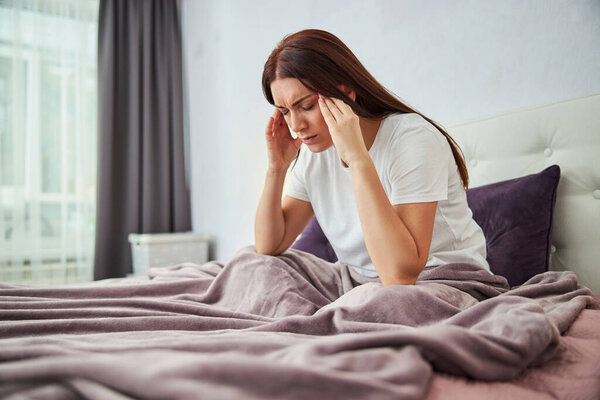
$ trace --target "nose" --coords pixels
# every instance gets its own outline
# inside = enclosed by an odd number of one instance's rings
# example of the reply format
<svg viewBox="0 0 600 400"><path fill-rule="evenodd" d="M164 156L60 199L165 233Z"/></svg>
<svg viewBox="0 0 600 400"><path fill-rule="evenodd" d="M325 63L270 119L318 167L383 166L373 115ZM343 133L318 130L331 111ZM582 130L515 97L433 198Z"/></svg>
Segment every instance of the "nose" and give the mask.
<svg viewBox="0 0 600 400"><path fill-rule="evenodd" d="M304 129L306 128L306 122L305 118L304 118L297 113L290 112L290 128L295 132L299 132Z"/></svg>

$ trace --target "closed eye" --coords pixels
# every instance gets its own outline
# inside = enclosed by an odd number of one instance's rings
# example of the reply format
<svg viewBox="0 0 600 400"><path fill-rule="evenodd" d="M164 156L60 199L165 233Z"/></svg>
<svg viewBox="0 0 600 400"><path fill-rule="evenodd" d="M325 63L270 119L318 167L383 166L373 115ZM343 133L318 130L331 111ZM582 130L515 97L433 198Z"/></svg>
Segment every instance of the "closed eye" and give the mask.
<svg viewBox="0 0 600 400"><path fill-rule="evenodd" d="M311 105L307 107L302 107L300 108L304 111L309 111L314 108L314 104ZM284 110L286 111L281 111L282 115L285 116L289 113L289 110Z"/></svg>

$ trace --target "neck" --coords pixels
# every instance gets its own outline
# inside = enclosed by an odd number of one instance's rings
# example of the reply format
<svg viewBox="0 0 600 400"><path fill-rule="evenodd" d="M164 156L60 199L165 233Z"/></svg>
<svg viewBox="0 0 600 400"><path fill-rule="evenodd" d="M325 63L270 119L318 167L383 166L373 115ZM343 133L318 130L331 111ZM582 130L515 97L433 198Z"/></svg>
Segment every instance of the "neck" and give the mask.
<svg viewBox="0 0 600 400"><path fill-rule="evenodd" d="M373 144L382 120L376 120L372 119L360 118L359 122L366 148L369 150Z"/></svg>

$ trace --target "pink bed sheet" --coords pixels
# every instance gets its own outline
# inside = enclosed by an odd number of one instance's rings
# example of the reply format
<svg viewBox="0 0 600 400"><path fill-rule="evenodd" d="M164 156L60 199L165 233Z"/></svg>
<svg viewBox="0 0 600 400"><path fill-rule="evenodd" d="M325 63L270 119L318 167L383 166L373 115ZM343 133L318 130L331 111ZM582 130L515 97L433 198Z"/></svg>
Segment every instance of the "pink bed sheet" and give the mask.
<svg viewBox="0 0 600 400"><path fill-rule="evenodd" d="M536 368L529 368L517 378L506 382L489 382L475 381L440 373L435 373L425 400L459 399L464 400L499 400L503 399L518 400L524 399L529 400L600 400L600 308L584 310L560 341L559 349L553 359ZM600 303L600 295L595 295L595 299Z"/></svg>

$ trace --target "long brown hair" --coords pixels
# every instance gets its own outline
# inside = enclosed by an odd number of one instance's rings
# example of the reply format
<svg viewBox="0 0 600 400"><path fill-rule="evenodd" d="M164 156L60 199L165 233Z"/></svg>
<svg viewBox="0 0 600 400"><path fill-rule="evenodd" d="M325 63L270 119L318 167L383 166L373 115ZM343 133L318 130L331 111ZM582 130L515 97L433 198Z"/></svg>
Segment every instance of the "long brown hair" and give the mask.
<svg viewBox="0 0 600 400"><path fill-rule="evenodd" d="M339 98L346 102L359 117L380 120L393 113L417 113L438 129L448 140L465 189L468 188L469 178L465 162L459 146L443 128L432 120L404 103L379 83L367 70L347 46L337 36L322 30L308 29L286 36L274 49L265 63L262 78L263 93L270 104L274 104L271 88L271 84L275 79L296 78L309 89L328 97ZM357 98L353 100L341 90L340 85L355 92Z"/></svg>

